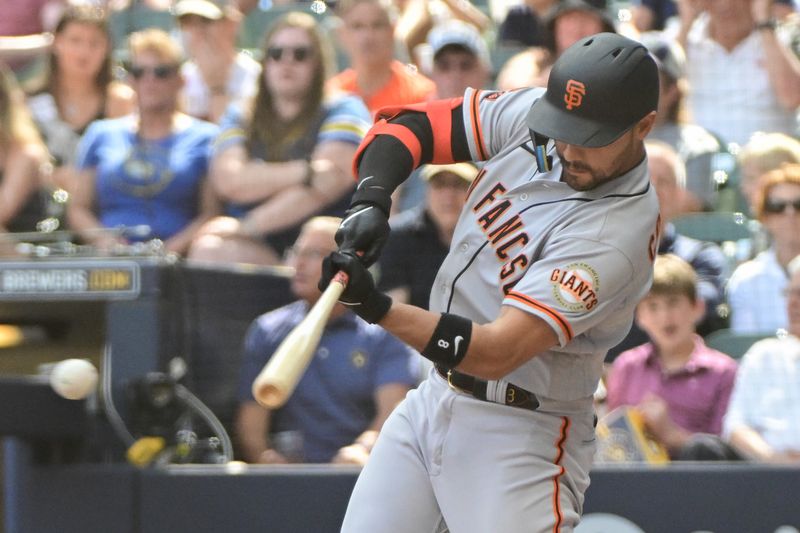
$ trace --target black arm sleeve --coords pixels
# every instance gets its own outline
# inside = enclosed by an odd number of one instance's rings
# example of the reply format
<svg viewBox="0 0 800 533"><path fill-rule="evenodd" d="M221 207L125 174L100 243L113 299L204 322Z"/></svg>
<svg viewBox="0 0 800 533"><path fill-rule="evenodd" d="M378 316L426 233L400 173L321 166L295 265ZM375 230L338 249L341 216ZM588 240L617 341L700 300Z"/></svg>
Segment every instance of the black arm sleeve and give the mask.
<svg viewBox="0 0 800 533"><path fill-rule="evenodd" d="M381 190L390 195L413 171L413 157L404 144L392 135L378 135L364 150L358 165L358 182L370 177L369 187L359 187L354 196L350 206L365 202L375 202L374 196L377 190ZM434 133L427 115L421 112L405 112L390 120L390 122L405 126L419 139L422 150L420 164L429 163L433 156L433 141ZM452 109L451 147L454 160L458 162L471 160L461 105Z"/></svg>

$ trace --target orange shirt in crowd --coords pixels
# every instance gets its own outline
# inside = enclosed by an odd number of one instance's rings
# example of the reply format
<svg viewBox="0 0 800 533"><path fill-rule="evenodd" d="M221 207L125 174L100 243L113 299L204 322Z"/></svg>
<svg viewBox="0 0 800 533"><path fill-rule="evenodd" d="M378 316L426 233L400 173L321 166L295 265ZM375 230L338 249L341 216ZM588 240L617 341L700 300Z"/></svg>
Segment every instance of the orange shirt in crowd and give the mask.
<svg viewBox="0 0 800 533"><path fill-rule="evenodd" d="M362 98L373 116L378 109L390 105L403 105L417 103L428 100L435 91L435 85L433 81L396 60L391 64L392 77L381 89L370 95L365 95L361 93L357 85L357 73L350 67L328 80L329 89L336 91L344 91L357 94Z"/></svg>

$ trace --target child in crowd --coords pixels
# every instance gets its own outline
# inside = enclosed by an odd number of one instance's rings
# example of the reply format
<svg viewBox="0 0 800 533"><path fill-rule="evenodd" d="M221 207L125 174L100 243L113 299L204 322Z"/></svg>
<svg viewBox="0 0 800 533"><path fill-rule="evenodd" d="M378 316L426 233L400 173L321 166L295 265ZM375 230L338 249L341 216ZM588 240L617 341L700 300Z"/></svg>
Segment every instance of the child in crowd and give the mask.
<svg viewBox="0 0 800 533"><path fill-rule="evenodd" d="M650 336L651 341L621 354L616 358L607 375L607 401L609 410L626 405L638 409L651 436L666 448L673 459L687 460L734 459L735 455L718 437L734 383L737 365L731 357L707 347L695 330L696 323L704 315L704 302L697 297L697 276L690 265L675 255L667 254L656 257L653 284L648 295L639 303L636 313L637 324Z"/></svg>

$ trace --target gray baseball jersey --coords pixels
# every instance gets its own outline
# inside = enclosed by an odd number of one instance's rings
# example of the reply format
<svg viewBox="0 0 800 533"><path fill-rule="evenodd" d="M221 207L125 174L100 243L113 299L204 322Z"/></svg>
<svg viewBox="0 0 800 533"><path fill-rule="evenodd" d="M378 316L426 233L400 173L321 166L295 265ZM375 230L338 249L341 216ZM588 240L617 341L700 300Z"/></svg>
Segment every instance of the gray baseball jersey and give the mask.
<svg viewBox="0 0 800 533"><path fill-rule="evenodd" d="M541 354L506 376L505 380L537 393L538 397L567 403L592 396L601 373L605 353L628 333L636 304L648 291L652 278L652 263L657 237L658 201L647 176L645 160L625 175L586 192L577 191L560 181L561 167L552 147L553 167L549 173L538 173L533 156L523 151L522 144L532 142L524 120L531 105L545 90L536 88L503 93L467 90L463 108L471 152L475 160L489 160L475 181L457 225L449 253L439 271L431 296L431 309L465 316L478 323L492 322L499 314L501 305L511 305L544 319L557 333L560 346Z"/></svg>
<svg viewBox="0 0 800 533"><path fill-rule="evenodd" d="M462 107L473 159L488 161L475 180L457 225L449 253L438 274L431 294L431 309L461 315L481 324L496 320L503 304L513 306L543 319L558 334L559 346L539 355L487 388L488 403L452 388L435 371L397 407L382 428L380 436L354 488L342 528L342 533L437 533L447 528L454 533L483 533L490 531L570 532L578 524L594 451L592 396L600 376L605 351L628 333L636 303L649 289L657 240L658 202L648 178L645 161L626 174L589 191L579 192L560 182L561 167L555 156L551 172L537 173L535 158L520 146L532 142L524 121L533 101L544 93L540 88L503 93L467 90ZM535 392L541 405L536 411L502 405L507 382Z"/></svg>

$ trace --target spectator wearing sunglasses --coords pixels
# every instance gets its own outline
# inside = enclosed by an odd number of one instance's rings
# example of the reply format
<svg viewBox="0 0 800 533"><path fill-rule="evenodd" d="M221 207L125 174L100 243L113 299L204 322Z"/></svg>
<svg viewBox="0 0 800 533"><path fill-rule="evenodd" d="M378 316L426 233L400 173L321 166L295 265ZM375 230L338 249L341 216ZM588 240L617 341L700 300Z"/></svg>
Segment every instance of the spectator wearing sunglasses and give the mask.
<svg viewBox="0 0 800 533"><path fill-rule="evenodd" d="M756 215L771 239L771 246L751 260L745 262L736 268L728 283L728 296L731 312L731 329L741 333L773 333L779 328L788 328L787 303L785 292L788 284L787 266L794 257L800 254L800 164L789 164L769 172L759 180L760 186L756 208Z"/></svg>
<svg viewBox="0 0 800 533"><path fill-rule="evenodd" d="M260 64L249 55L236 49L236 39L242 16L235 6L227 0L179 0L174 7L182 40L189 60L182 65L182 72L185 82L183 93L183 109L190 115L217 123L231 102L242 104L253 96L261 69Z"/></svg>
<svg viewBox="0 0 800 533"><path fill-rule="evenodd" d="M266 31L263 52L262 73L254 100L246 108L232 105L221 122L222 131L214 146L211 175L215 190L226 204L225 216L216 218L206 225L192 247L189 258L210 262L239 262L269 265L280 263L282 254L296 240L302 224L312 216L322 215L341 216L346 209L354 184L351 173L351 165L355 152L369 125L369 115L362 101L354 95L329 94L324 91L325 80L333 65L333 50L320 31L313 16L299 12L289 12Z"/></svg>
<svg viewBox="0 0 800 533"><path fill-rule="evenodd" d="M138 114L95 122L90 126L79 144L77 163L78 172L67 213L68 221L84 241L96 246L101 251L116 251L117 245L124 245L127 241L111 232L104 232L97 229L144 225L149 226L150 232L137 238L163 240L167 251L184 254L194 234L203 222L217 212L217 203L207 180L209 149L218 129L214 124L196 119L178 111L178 97L183 84L179 71L182 58L179 46L163 30L149 29L131 34L128 41L129 63L127 67L129 82L136 92Z"/></svg>

